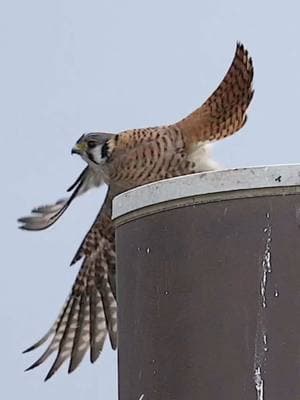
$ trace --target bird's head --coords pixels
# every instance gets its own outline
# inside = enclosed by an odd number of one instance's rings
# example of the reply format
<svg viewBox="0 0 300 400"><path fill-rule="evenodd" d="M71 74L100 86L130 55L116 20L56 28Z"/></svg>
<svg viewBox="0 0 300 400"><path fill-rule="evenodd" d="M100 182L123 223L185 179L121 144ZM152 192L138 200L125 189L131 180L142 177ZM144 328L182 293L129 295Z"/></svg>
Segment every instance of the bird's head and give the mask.
<svg viewBox="0 0 300 400"><path fill-rule="evenodd" d="M77 141L75 145L72 149L71 153L80 155L89 165L94 166L100 165L107 160L110 154L110 150L109 141L115 135L107 133L89 133L81 136Z"/></svg>

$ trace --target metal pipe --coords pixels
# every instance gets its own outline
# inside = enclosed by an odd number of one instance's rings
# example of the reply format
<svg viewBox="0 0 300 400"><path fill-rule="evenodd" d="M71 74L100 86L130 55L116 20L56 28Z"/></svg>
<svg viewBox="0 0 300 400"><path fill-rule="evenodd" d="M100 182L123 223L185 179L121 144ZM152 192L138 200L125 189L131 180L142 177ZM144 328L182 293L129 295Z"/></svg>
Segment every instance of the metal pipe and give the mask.
<svg viewBox="0 0 300 400"><path fill-rule="evenodd" d="M116 227L118 283L119 353L119 400L242 400L258 399L287 400L300 398L300 381L299 376L300 350L300 165L231 170L187 176L151 184L120 195L115 199L113 209Z"/></svg>

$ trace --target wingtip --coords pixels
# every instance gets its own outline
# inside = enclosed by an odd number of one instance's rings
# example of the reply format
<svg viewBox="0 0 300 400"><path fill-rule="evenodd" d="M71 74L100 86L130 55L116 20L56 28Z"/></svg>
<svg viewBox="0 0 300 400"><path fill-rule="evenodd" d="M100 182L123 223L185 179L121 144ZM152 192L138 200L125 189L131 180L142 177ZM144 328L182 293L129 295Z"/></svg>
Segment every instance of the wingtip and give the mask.
<svg viewBox="0 0 300 400"><path fill-rule="evenodd" d="M35 362L29 366L29 367L24 370L24 372L27 372L34 369L35 368L41 364L37 361Z"/></svg>
<svg viewBox="0 0 300 400"><path fill-rule="evenodd" d="M111 346L114 351L116 350L118 346L117 341L116 339L116 342L112 343Z"/></svg>
<svg viewBox="0 0 300 400"><path fill-rule="evenodd" d="M102 351L101 349L100 351L93 353L94 352L90 351L90 361L93 365L96 362L100 355Z"/></svg>
<svg viewBox="0 0 300 400"><path fill-rule="evenodd" d="M73 258L70 263L70 266L72 266L78 262L82 257L82 256L78 254L78 251Z"/></svg>
<svg viewBox="0 0 300 400"><path fill-rule="evenodd" d="M254 74L254 69L253 60L249 53L249 52L245 46L241 41L237 41L236 44L236 48L235 57L236 57L240 58L243 63L244 65L245 63L248 72L250 72L250 77L252 82Z"/></svg>
<svg viewBox="0 0 300 400"><path fill-rule="evenodd" d="M34 232L32 231L43 230L41 229L37 229L29 227L26 223L21 224L23 225L18 226L18 230L19 229L23 231Z"/></svg>
<svg viewBox="0 0 300 400"><path fill-rule="evenodd" d="M67 372L69 373L67 374L70 374L76 370L76 368L80 365L78 364L74 364L72 363L72 359L71 359L69 364Z"/></svg>
<svg viewBox="0 0 300 400"><path fill-rule="evenodd" d="M31 346L22 351L22 354L25 354L33 350L34 349L33 346Z"/></svg>
<svg viewBox="0 0 300 400"><path fill-rule="evenodd" d="M17 219L17 223L21 225L18 226L19 229L25 229L26 224L28 220L28 217L21 217Z"/></svg>
<svg viewBox="0 0 300 400"><path fill-rule="evenodd" d="M74 265L76 262L75 258L73 258L70 263L70 267Z"/></svg>
<svg viewBox="0 0 300 400"><path fill-rule="evenodd" d="M43 343L45 342L41 340L39 341L38 342L34 344L22 351L22 354L25 354L34 350L39 347L42 343Z"/></svg>
<svg viewBox="0 0 300 400"><path fill-rule="evenodd" d="M252 60L250 56L249 57L249 52L246 47L242 42L238 40L237 42L236 40L236 52L240 52L244 53L246 57Z"/></svg>
<svg viewBox="0 0 300 400"><path fill-rule="evenodd" d="M236 48L239 49L246 51L247 51L247 50L245 46L241 40L237 40L236 43Z"/></svg>
<svg viewBox="0 0 300 400"><path fill-rule="evenodd" d="M24 223L23 225L18 226L18 230L19 229L23 231L31 232L42 231L48 228L48 226L37 227L29 226L29 225Z"/></svg>
<svg viewBox="0 0 300 400"><path fill-rule="evenodd" d="M27 216L25 217L21 217L17 219L17 223L19 223L18 229L24 230L27 231L39 231L47 229L50 225L47 223L43 222L41 217L39 216Z"/></svg>
<svg viewBox="0 0 300 400"><path fill-rule="evenodd" d="M51 372L50 370L44 379L44 382L46 382L53 376L54 372L50 373Z"/></svg>
<svg viewBox="0 0 300 400"><path fill-rule="evenodd" d="M48 381L57 371L58 369L55 364L56 363L54 363L48 372L44 379L44 382Z"/></svg>

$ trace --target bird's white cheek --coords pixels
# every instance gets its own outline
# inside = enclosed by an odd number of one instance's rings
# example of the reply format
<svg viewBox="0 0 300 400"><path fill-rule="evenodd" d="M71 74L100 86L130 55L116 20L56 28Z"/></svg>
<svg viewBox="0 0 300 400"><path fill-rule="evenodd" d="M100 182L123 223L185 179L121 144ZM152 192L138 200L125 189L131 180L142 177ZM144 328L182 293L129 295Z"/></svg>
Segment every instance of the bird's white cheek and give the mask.
<svg viewBox="0 0 300 400"><path fill-rule="evenodd" d="M95 163L99 164L103 161L102 158L101 154L102 146L98 146L94 148L90 151L90 152Z"/></svg>

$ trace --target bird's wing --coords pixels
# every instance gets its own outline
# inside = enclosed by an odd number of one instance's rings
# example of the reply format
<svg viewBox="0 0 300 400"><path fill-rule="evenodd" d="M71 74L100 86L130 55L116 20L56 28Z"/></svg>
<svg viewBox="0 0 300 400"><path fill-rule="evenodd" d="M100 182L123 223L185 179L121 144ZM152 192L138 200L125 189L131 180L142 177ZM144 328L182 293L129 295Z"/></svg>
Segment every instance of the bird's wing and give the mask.
<svg viewBox="0 0 300 400"><path fill-rule="evenodd" d="M112 178L123 183L127 180L131 184L143 184L150 181L159 176L160 180L168 175L159 175L159 171L166 171L173 165L180 164L180 158L194 151L194 145L203 145L226 137L236 132L245 124L247 117L246 112L254 94L253 85L254 70L252 60L247 51L242 44L237 43L236 51L230 67L224 78L216 90L199 108L182 120L172 125L130 130L121 133L110 140L109 149L111 155L110 162L112 173Z"/></svg>
<svg viewBox="0 0 300 400"><path fill-rule="evenodd" d="M103 182L103 180L100 174L96 174L90 167L86 167L67 191L72 191L71 195L67 198L61 199L53 204L40 206L31 210L32 215L19 218L17 222L21 223L20 228L21 229L33 231L43 230L54 224L63 214L74 199L85 192L94 187L100 186Z"/></svg>
<svg viewBox="0 0 300 400"><path fill-rule="evenodd" d="M32 369L38 366L46 360L51 353L56 353L56 358L45 379L49 379L68 358L70 360L68 372L72 372L79 364L86 352L90 347L90 359L93 363L98 357L103 347L107 332L109 333L111 344L115 350L117 343L117 307L115 295L110 283L115 281L115 252L114 229L111 218L111 207L112 197L110 191L108 191L105 201L94 223L85 238L81 246L81 254L84 258L71 292L58 318L48 332L36 343L24 352L30 351L35 349L50 339L50 343L40 358L27 369Z"/></svg>
<svg viewBox="0 0 300 400"><path fill-rule="evenodd" d="M241 128L246 123L246 111L250 103L254 93L252 86L254 72L252 60L247 51L241 43L237 43L236 51L231 65L222 82L214 92L205 102L203 105L188 116L174 125L180 129L184 140L187 145L191 145L201 142L209 142L221 139L233 134Z"/></svg>

